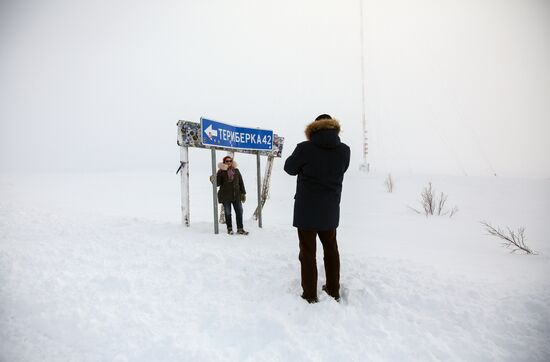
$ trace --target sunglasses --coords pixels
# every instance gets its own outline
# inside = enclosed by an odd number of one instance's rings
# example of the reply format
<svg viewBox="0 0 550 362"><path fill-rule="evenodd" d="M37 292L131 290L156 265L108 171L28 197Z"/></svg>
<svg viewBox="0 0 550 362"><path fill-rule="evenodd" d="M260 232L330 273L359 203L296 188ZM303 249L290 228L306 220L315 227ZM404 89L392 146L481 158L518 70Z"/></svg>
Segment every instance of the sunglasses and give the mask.
<svg viewBox="0 0 550 362"><path fill-rule="evenodd" d="M234 161L230 160L226 160L226 161L223 162L225 163L231 163Z"/></svg>

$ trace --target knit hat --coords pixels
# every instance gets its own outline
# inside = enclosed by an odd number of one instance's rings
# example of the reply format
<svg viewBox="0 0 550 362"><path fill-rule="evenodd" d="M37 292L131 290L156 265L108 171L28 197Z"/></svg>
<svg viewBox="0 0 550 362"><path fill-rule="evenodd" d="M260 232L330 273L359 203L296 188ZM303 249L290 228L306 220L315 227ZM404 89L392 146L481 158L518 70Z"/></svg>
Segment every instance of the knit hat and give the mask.
<svg viewBox="0 0 550 362"><path fill-rule="evenodd" d="M315 120L316 121L318 121L326 119L332 119L332 117L330 115L326 114L322 114L318 116Z"/></svg>

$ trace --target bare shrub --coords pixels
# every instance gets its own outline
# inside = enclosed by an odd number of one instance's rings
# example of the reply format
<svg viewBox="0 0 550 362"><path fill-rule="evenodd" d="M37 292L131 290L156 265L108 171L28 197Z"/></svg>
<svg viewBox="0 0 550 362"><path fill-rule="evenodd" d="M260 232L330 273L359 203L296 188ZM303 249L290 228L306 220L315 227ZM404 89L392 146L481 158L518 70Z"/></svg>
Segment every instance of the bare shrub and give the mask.
<svg viewBox="0 0 550 362"><path fill-rule="evenodd" d="M441 216L442 212L444 212L444 207L448 196L442 193L441 191L439 200L437 203L437 215Z"/></svg>
<svg viewBox="0 0 550 362"><path fill-rule="evenodd" d="M449 213L449 217L451 217L460 210L458 208L457 206L454 206Z"/></svg>
<svg viewBox="0 0 550 362"><path fill-rule="evenodd" d="M387 191L389 193L393 193L394 183L391 173L389 173L384 183Z"/></svg>
<svg viewBox="0 0 550 362"><path fill-rule="evenodd" d="M445 208L448 196L442 192L440 193L439 198L432 186L430 181L427 186L422 190L420 203L424 211L426 217L435 215L439 216L443 216L447 215L451 217L458 212L458 207L454 206L450 211ZM422 212L415 208L408 206L410 209L419 214L422 214Z"/></svg>
<svg viewBox="0 0 550 362"><path fill-rule="evenodd" d="M419 210L408 205L408 208L418 214L421 214L421 210L420 212Z"/></svg>
<svg viewBox="0 0 550 362"><path fill-rule="evenodd" d="M424 188L421 194L421 204L424 210L426 216L435 214L434 213L436 201L435 200L436 198L434 190L432 189L432 185L430 181L428 185L428 186Z"/></svg>
<svg viewBox="0 0 550 362"><path fill-rule="evenodd" d="M518 251L523 251L527 254L532 254L536 255L537 253L530 249L525 243L526 238L525 235L525 227L521 227L516 231L511 230L508 226L505 231L499 227L495 228L487 222L483 221L481 223L486 229L489 234L497 237L503 240L502 245L507 248L512 248L511 253Z"/></svg>

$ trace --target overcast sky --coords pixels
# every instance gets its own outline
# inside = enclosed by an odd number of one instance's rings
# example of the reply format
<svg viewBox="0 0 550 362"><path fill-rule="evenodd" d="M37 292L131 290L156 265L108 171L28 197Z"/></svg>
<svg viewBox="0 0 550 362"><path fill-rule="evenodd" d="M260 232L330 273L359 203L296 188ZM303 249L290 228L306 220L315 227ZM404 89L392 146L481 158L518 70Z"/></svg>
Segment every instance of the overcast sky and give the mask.
<svg viewBox="0 0 550 362"><path fill-rule="evenodd" d="M356 169L361 161L361 57L359 0L347 1L292 0L266 1L154 1L2 0L0 4L0 171L143 171L174 170L180 157L176 143L177 119L198 120L202 115L241 126L268 128L287 138L284 158L303 137L303 127L321 113L328 113L342 121L342 139L352 147L353 165ZM544 0L364 0L364 27L366 104L371 168L376 171L550 177L550 1Z"/></svg>

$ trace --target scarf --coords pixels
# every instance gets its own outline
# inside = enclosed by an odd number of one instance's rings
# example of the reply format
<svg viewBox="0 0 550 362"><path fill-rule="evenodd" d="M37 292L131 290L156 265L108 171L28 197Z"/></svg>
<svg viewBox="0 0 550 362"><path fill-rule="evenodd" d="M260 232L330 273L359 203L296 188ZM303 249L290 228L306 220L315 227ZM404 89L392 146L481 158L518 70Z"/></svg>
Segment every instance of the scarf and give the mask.
<svg viewBox="0 0 550 362"><path fill-rule="evenodd" d="M235 173L235 169L233 167L229 167L227 171L228 175L228 181L231 182L233 181Z"/></svg>

